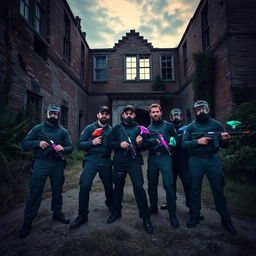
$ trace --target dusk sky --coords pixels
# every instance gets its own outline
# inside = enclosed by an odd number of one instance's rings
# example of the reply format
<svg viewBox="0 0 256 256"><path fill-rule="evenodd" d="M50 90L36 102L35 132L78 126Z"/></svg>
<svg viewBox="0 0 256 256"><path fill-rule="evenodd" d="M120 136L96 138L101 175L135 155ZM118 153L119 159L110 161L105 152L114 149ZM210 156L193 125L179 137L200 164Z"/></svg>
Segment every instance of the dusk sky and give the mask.
<svg viewBox="0 0 256 256"><path fill-rule="evenodd" d="M177 46L189 22L193 15L200 0L67 0L74 15L81 18L82 31L85 31L87 34L86 38L90 48L112 48L117 41L128 32L133 29L150 42L155 47L168 48Z"/></svg>

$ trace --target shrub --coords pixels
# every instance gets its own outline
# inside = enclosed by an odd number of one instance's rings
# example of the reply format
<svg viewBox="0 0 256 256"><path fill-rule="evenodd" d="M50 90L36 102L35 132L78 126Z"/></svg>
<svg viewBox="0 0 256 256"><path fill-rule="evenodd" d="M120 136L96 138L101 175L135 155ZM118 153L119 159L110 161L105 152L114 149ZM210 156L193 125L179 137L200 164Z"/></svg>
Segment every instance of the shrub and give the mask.
<svg viewBox="0 0 256 256"><path fill-rule="evenodd" d="M235 129L240 130L248 130L252 132L248 135L236 136L231 137L231 146L226 150L222 150L220 154L225 172L240 179L243 178L249 179L256 176L256 116L255 112L256 106L256 102L255 100L234 107L229 116L229 120L238 120L243 123Z"/></svg>

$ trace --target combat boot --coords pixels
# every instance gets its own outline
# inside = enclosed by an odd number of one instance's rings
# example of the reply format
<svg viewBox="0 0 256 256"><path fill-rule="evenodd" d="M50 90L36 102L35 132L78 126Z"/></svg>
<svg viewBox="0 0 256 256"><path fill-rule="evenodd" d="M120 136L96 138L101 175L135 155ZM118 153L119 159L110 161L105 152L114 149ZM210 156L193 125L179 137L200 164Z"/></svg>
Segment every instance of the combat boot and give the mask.
<svg viewBox="0 0 256 256"><path fill-rule="evenodd" d="M19 232L19 236L20 238L24 238L28 236L31 230L32 226L32 219L28 218L26 218L25 217L24 222Z"/></svg>
<svg viewBox="0 0 256 256"><path fill-rule="evenodd" d="M88 215L86 214L84 215L78 215L78 216L70 225L70 229L74 229L79 227L83 224L88 222Z"/></svg>
<svg viewBox="0 0 256 256"><path fill-rule="evenodd" d="M156 207L149 207L149 214L151 215L158 214L158 208Z"/></svg>
<svg viewBox="0 0 256 256"><path fill-rule="evenodd" d="M179 222L176 215L175 211L174 211L169 214L170 218L170 222L172 226L172 227L177 228L179 227Z"/></svg>
<svg viewBox="0 0 256 256"><path fill-rule="evenodd" d="M163 210L167 210L168 208L168 207L167 203L165 203L161 205L160 209Z"/></svg>
<svg viewBox="0 0 256 256"><path fill-rule="evenodd" d="M118 211L114 211L109 217L107 221L108 224L110 224L114 222L118 219L122 217L120 216L122 216L120 211L116 212Z"/></svg>
<svg viewBox="0 0 256 256"><path fill-rule="evenodd" d="M197 227L195 226L200 223L200 217L191 217L187 222L186 226L189 228Z"/></svg>
<svg viewBox="0 0 256 256"><path fill-rule="evenodd" d="M63 213L57 213L59 214L53 213L53 215L52 219L60 222L63 224L69 224L70 222L70 220L66 217L65 217Z"/></svg>
<svg viewBox="0 0 256 256"><path fill-rule="evenodd" d="M143 221L143 225L147 233L150 234L153 232L153 226L151 222L150 218L144 218Z"/></svg>
<svg viewBox="0 0 256 256"><path fill-rule="evenodd" d="M230 220L228 221L226 221L222 220L222 225L230 234L235 235L237 234L237 230L236 229Z"/></svg>

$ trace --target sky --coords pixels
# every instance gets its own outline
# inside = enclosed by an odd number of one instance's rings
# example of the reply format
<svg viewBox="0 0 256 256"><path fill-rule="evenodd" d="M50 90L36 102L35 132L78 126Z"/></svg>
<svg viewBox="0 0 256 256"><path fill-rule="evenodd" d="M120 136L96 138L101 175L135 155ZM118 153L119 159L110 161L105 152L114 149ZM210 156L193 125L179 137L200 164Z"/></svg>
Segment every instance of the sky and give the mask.
<svg viewBox="0 0 256 256"><path fill-rule="evenodd" d="M81 20L82 31L86 32L86 39L91 49L100 48L111 48L128 32L133 29L146 39L155 47L164 48L169 48L176 47L180 41L182 36L200 1L201 0L67 0L74 16L79 16Z"/></svg>

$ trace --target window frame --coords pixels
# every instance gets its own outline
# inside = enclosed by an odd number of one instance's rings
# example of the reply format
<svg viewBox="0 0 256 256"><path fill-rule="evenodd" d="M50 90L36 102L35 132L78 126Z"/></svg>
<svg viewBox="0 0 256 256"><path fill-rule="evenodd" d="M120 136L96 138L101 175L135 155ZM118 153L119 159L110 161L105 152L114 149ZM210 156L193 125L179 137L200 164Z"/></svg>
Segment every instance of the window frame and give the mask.
<svg viewBox="0 0 256 256"><path fill-rule="evenodd" d="M63 59L69 63L70 63L71 57L71 22L67 14L65 12L64 14L64 27L63 44Z"/></svg>
<svg viewBox="0 0 256 256"><path fill-rule="evenodd" d="M201 15L201 20L202 38L202 47L203 51L205 51L210 48L210 31L208 15L208 2L206 2L206 3L202 10Z"/></svg>
<svg viewBox="0 0 256 256"><path fill-rule="evenodd" d="M80 56L81 54L80 59L80 79L84 81L85 79L85 47L82 41L81 44L81 49Z"/></svg>
<svg viewBox="0 0 256 256"><path fill-rule="evenodd" d="M108 56L106 55L94 55L93 58L93 82L107 82L108 80ZM97 68L96 65L97 62L96 61L97 58L101 58L104 57L105 59L105 68ZM105 79L97 79L97 71L101 71L99 70L105 70Z"/></svg>
<svg viewBox="0 0 256 256"><path fill-rule="evenodd" d="M124 57L124 81L127 82L145 82L152 81L152 55L148 54L126 54ZM128 68L131 69L135 69L136 73L136 75L135 79L127 79L127 72ZM127 59L129 58L136 58L136 66L134 67L127 67ZM141 78L142 72L141 74L141 69L145 69L145 68L149 69L149 79ZM145 67L141 66L140 60L144 58L148 58L149 67ZM134 74L134 72L133 72L130 74Z"/></svg>
<svg viewBox="0 0 256 256"><path fill-rule="evenodd" d="M47 0L29 0L29 4L26 3L26 0L20 0L19 3L19 13L24 20L33 28L34 32L38 35L45 41L47 40L47 36L48 32L47 28L48 22L48 4ZM28 18L26 17L25 12L26 11L21 12L21 8L23 4L23 10L28 10ZM37 10L41 11L39 12L41 17L39 19L37 15ZM37 22L38 20L39 27L37 27Z"/></svg>
<svg viewBox="0 0 256 256"><path fill-rule="evenodd" d="M164 54L160 54L159 58L160 60L160 78L164 81L175 81L175 75L174 68L175 70L174 63L174 54L172 53L166 53ZM162 70L163 68L168 69L168 67L163 67L162 64L162 57L164 56L171 56L171 76L170 80L169 78L165 79L167 78L163 78L163 74Z"/></svg>
<svg viewBox="0 0 256 256"><path fill-rule="evenodd" d="M42 105L43 97L37 93L33 91L27 90L26 108L28 109L29 106L33 106L34 104L35 110L35 121L39 122L40 123L42 119ZM37 102L32 102L35 101Z"/></svg>
<svg viewBox="0 0 256 256"><path fill-rule="evenodd" d="M187 41L184 41L183 46L182 44L183 58L183 67L184 77L186 78L188 74L188 61L187 46Z"/></svg>

